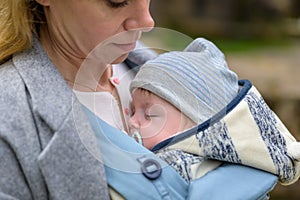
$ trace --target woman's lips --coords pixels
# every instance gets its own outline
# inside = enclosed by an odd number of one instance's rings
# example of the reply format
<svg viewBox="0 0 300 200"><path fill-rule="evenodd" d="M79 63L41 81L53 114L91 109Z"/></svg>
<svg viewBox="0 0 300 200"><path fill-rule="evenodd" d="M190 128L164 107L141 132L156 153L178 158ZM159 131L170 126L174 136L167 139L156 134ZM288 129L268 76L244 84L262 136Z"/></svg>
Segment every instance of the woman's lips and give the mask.
<svg viewBox="0 0 300 200"><path fill-rule="evenodd" d="M132 43L126 44L116 44L116 46L117 46L124 51L129 52L133 50L133 48L134 50L136 46L136 42Z"/></svg>

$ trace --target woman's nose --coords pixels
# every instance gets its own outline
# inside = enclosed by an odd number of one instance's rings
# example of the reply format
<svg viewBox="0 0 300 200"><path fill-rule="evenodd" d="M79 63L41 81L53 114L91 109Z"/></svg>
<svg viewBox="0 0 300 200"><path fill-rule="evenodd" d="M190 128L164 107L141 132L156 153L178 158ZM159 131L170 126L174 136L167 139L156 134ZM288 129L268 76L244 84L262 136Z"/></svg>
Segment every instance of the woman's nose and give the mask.
<svg viewBox="0 0 300 200"><path fill-rule="evenodd" d="M148 0L138 0L136 4L137 4L132 11L132 13L130 17L126 20L125 25L125 29L128 30L140 30L144 32L146 32L151 31L155 24L153 19L150 13L149 7L150 1Z"/></svg>

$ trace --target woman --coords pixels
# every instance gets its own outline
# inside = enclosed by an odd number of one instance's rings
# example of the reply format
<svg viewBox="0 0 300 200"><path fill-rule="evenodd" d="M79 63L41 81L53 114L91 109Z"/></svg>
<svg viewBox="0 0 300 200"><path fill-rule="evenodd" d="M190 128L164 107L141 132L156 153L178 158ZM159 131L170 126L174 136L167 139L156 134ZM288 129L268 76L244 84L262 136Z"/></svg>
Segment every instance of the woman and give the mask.
<svg viewBox="0 0 300 200"><path fill-rule="evenodd" d="M118 195L108 188L102 158L95 135L80 102L75 97L73 90L77 93L86 92L106 92L120 104L120 94L113 91L119 85L117 80L111 79L114 72L112 65L122 63L126 58L131 59L129 53L134 47L142 32L151 30L154 24L149 12L150 0L14 0L1 0L0 35L0 121L0 199L109 199L110 195ZM153 55L141 53L133 57L138 65ZM84 105L89 106L84 97L79 93L80 99ZM120 64L121 70L128 69L126 65ZM118 120L124 121L124 115L120 114ZM139 195L134 188L133 193Z"/></svg>
<svg viewBox="0 0 300 200"><path fill-rule="evenodd" d="M0 100L1 123L0 128L0 199L108 199L109 195L103 166L94 135L77 99L73 95L72 88L81 91L106 91L113 93L114 86L110 83L109 79L112 68L110 64L122 63L127 57L129 52L135 48L135 44L142 32L149 30L155 25L149 11L150 0L20 0L15 1L1 0L0 35L0 85L1 89ZM97 61L85 58L99 57L103 53ZM98 45L98 52L90 53ZM90 82L85 83L81 77Z"/></svg>

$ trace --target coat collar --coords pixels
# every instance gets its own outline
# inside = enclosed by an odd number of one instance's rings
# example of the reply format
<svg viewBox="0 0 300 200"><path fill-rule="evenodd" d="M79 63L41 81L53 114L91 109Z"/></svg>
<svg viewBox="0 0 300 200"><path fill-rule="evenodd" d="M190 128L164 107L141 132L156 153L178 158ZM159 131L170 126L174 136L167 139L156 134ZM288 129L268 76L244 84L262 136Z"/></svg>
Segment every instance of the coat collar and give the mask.
<svg viewBox="0 0 300 200"><path fill-rule="evenodd" d="M37 38L34 38L33 44L32 48L14 56L13 61L25 84L31 98L32 103L33 111L38 113L49 125L53 131L58 129L61 123L66 116L70 110L72 106L72 99L74 99L73 93L58 70L50 60L47 55Z"/></svg>
<svg viewBox="0 0 300 200"><path fill-rule="evenodd" d="M108 199L108 195L104 169L97 143L95 136L81 105L68 85L60 73L54 65L49 59L39 41L35 37L32 48L13 56L13 62L18 72L22 78L26 89L28 93L28 100L31 102L33 114L41 118L43 122L47 124L53 134L51 138L38 156L38 163L53 199L80 199L79 196L88 199ZM47 132L45 131L39 121L37 121L36 128L44 130L40 133L40 137L46 137ZM91 188L89 184L94 185Z"/></svg>

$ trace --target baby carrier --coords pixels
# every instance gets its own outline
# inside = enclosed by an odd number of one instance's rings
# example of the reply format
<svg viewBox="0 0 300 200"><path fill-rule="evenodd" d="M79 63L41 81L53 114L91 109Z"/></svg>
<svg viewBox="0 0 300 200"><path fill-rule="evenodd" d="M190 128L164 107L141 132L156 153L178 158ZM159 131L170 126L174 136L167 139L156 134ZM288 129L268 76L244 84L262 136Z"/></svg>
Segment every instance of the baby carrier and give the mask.
<svg viewBox="0 0 300 200"><path fill-rule="evenodd" d="M274 187L278 180L283 184L289 184L295 182L299 176L299 156L295 150L299 145L273 112L267 106L258 92L248 80L238 82L242 88L236 98L225 109L209 120L191 129L165 141L155 146L151 151L143 147L130 137L107 124L96 116L89 110L84 107L96 135L107 175L107 181L110 187L125 199L203 199L207 200L212 199L234 200L239 199L268 199L268 194ZM196 145L191 145L191 152L199 154L205 158L222 161L220 166L210 171L203 176L187 182L170 166L158 157L153 151L171 150L187 144L196 143ZM247 123L240 124L239 120L246 120Z"/></svg>

